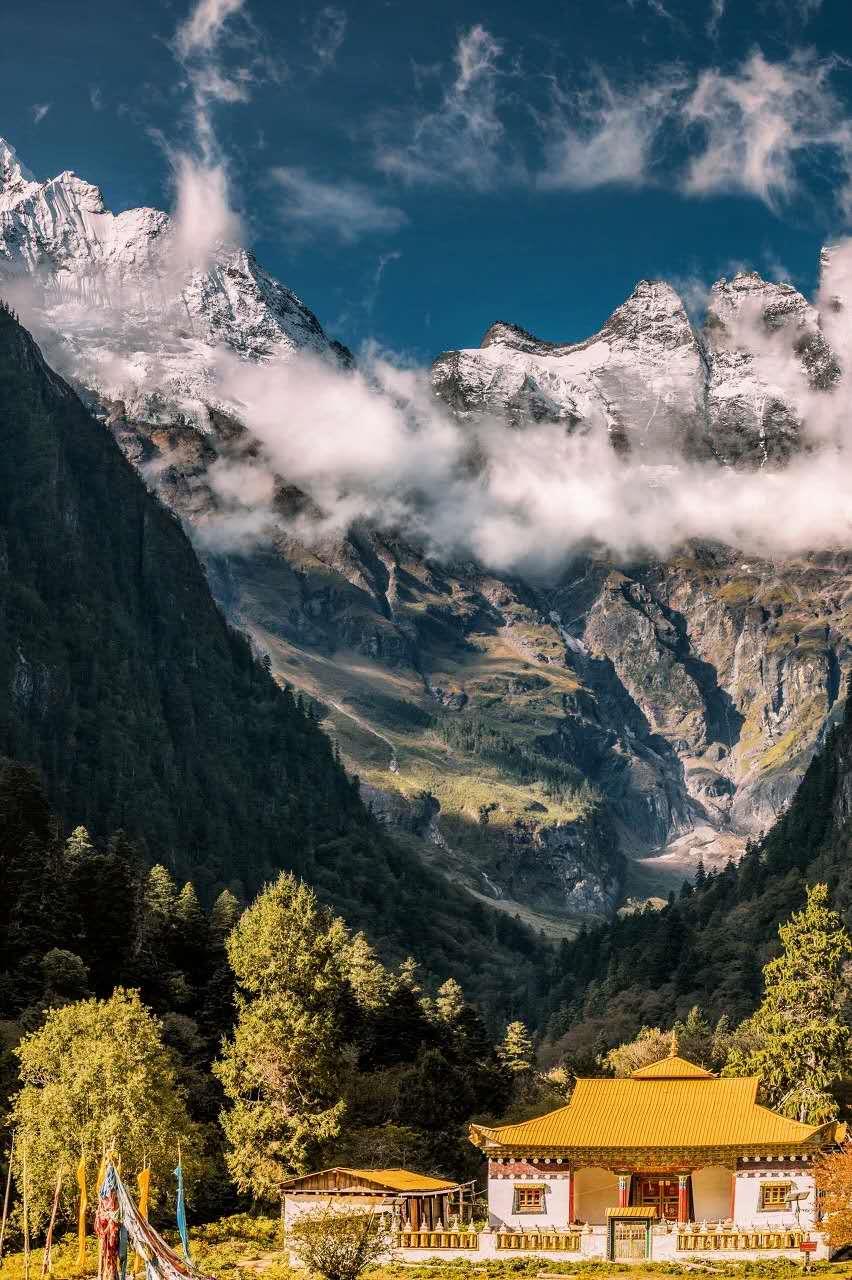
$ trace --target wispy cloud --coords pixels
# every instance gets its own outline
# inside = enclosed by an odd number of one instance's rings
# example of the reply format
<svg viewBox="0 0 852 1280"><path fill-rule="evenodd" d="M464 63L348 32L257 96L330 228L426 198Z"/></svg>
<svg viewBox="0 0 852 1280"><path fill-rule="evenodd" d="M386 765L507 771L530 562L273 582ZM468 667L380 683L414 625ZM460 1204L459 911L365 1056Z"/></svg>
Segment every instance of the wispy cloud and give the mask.
<svg viewBox="0 0 852 1280"><path fill-rule="evenodd" d="M720 26L725 13L726 5L726 0L710 0L710 11L707 23L707 32L711 39L715 39L718 35Z"/></svg>
<svg viewBox="0 0 852 1280"><path fill-rule="evenodd" d="M797 192L799 162L818 153L829 153L840 167L848 194L852 156L852 125L829 80L837 65L834 59L819 60L813 52L797 51L786 61L770 62L756 49L736 71L726 73L716 69L702 71L683 109L683 121L701 131L701 145L688 164L682 187L688 194L701 195L729 192L752 195L773 208Z"/></svg>
<svg viewBox="0 0 852 1280"><path fill-rule="evenodd" d="M317 59L317 70L325 70L334 64L338 52L344 40L347 26L347 15L344 10L333 5L327 5L318 12L314 20L311 31L311 47Z"/></svg>
<svg viewBox="0 0 852 1280"><path fill-rule="evenodd" d="M91 85L89 91L89 97L91 106L94 111L100 111L103 107L103 100L101 88L97 85Z"/></svg>
<svg viewBox="0 0 852 1280"><path fill-rule="evenodd" d="M49 103L33 104L31 110L34 124L39 125L51 109L52 104L48 102Z"/></svg>
<svg viewBox="0 0 852 1280"><path fill-rule="evenodd" d="M226 163L214 129L213 108L216 103L247 102L254 75L250 67L243 62L234 69L225 67L220 49L229 22L242 12L245 0L198 0L184 21L178 26L171 46L184 71L192 94L191 118L195 142L195 149L178 151L164 143L175 176L174 246L177 266L203 267L220 244L240 241L241 233L240 219L231 203Z"/></svg>
<svg viewBox="0 0 852 1280"><path fill-rule="evenodd" d="M507 176L514 163L507 153L505 129L499 114L498 85L505 72L501 65L503 46L484 26L476 25L459 37L455 53L453 79L441 90L441 101L435 110L421 112L408 127L408 138L403 141L381 141L376 150L377 168L410 183L462 183L479 190L491 189L499 174Z"/></svg>
<svg viewBox="0 0 852 1280"><path fill-rule="evenodd" d="M304 169L295 167L275 167L269 173L282 194L281 217L287 227L302 238L331 234L345 243L351 243L367 235L383 232L395 232L407 222L407 216L401 208L385 203L365 185L351 181L326 182L310 176Z"/></svg>
<svg viewBox="0 0 852 1280"><path fill-rule="evenodd" d="M175 35L175 47L180 57L184 59L211 54L215 49L227 20L243 8L244 0L199 0L186 19L178 28Z"/></svg>
<svg viewBox="0 0 852 1280"><path fill-rule="evenodd" d="M541 121L546 138L544 166L538 176L538 183L542 188L587 189L614 184L641 185L649 181L654 159L654 144L661 129L671 117L685 85L683 73L675 69L664 71L655 82L619 90L601 73L592 91L568 95L554 82L551 113Z"/></svg>
<svg viewBox="0 0 852 1280"><path fill-rule="evenodd" d="M388 266L402 258L402 252L395 250L384 254L380 255L368 289L363 300L364 309L368 315L371 315L375 307L384 274Z"/></svg>

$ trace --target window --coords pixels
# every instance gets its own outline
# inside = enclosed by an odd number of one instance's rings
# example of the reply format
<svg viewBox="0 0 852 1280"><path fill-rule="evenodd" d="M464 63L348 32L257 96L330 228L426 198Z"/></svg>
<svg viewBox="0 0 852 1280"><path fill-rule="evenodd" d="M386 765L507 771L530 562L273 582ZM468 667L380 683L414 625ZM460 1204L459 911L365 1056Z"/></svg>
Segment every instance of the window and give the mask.
<svg viewBox="0 0 852 1280"><path fill-rule="evenodd" d="M521 1214L543 1212L545 1208L545 1186L538 1184L520 1184L515 1186L513 1212Z"/></svg>
<svg viewBox="0 0 852 1280"><path fill-rule="evenodd" d="M780 1210L786 1208L792 1185L786 1181L761 1182L760 1191L760 1210Z"/></svg>

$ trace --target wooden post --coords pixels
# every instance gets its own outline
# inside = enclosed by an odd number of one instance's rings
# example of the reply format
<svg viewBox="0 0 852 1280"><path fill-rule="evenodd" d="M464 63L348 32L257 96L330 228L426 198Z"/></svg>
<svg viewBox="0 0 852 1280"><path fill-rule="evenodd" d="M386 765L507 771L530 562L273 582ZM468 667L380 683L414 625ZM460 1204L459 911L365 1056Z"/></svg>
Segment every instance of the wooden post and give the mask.
<svg viewBox="0 0 852 1280"><path fill-rule="evenodd" d="M730 1216L733 1223L736 1221L735 1216L736 1183L736 1165L732 1171L731 1180Z"/></svg>
<svg viewBox="0 0 852 1280"><path fill-rule="evenodd" d="M689 1180L690 1174L683 1172L678 1174L678 1223L682 1224L687 1222L689 1217Z"/></svg>
<svg viewBox="0 0 852 1280"><path fill-rule="evenodd" d="M23 1233L23 1250L24 1254L23 1265L23 1274L24 1280L29 1280L30 1260L29 1206L28 1191L28 1177L26 1151L24 1151L22 1162L22 1211Z"/></svg>
<svg viewBox="0 0 852 1280"><path fill-rule="evenodd" d="M59 1168L49 1224L46 1237L41 1273L43 1278L47 1273L52 1273L52 1247L54 1230L58 1209L62 1178L62 1167Z"/></svg>
<svg viewBox="0 0 852 1280"><path fill-rule="evenodd" d="M9 1151L7 1175L6 1181L2 1215L2 1223L0 1223L0 1261L2 1261L3 1252L10 1202L12 1171L15 1139L13 1133Z"/></svg>
<svg viewBox="0 0 852 1280"><path fill-rule="evenodd" d="M631 1173L621 1172L618 1174L619 1208L625 1208L629 1206L629 1198L631 1178Z"/></svg>
<svg viewBox="0 0 852 1280"><path fill-rule="evenodd" d="M418 1232L420 1229L421 1218L420 1209L420 1198L416 1196L411 1197L409 1206L410 1210L410 1224L412 1232Z"/></svg>
<svg viewBox="0 0 852 1280"><path fill-rule="evenodd" d="M573 1167L569 1171L568 1175L569 1179L568 1196L568 1225L574 1224L575 1218L575 1175Z"/></svg>

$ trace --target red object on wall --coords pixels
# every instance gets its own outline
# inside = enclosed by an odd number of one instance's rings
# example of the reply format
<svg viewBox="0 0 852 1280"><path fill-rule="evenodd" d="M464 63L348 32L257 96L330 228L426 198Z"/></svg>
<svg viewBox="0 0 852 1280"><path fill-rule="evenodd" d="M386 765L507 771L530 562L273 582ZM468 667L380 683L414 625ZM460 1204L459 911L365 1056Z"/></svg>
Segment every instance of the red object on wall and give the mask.
<svg viewBox="0 0 852 1280"><path fill-rule="evenodd" d="M573 1224L575 1219L574 1204L574 1172L572 1168L570 1175L568 1198L568 1225Z"/></svg>
<svg viewBox="0 0 852 1280"><path fill-rule="evenodd" d="M687 1222L689 1217L689 1174L680 1174L678 1178L678 1222L683 1223Z"/></svg>
<svg viewBox="0 0 852 1280"><path fill-rule="evenodd" d="M629 1199L631 1176L629 1173L620 1173L618 1176L619 1200L619 1208L625 1208L629 1206Z"/></svg>

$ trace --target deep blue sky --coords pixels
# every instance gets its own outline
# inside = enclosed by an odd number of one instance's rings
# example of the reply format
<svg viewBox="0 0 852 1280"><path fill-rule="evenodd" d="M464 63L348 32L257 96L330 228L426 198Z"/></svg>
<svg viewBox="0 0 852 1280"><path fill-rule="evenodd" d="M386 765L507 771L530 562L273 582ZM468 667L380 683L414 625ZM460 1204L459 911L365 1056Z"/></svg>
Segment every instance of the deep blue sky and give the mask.
<svg viewBox="0 0 852 1280"><path fill-rule="evenodd" d="M329 331L355 346L369 338L422 359L453 346L476 345L492 320L507 318L549 339L578 339L597 327L643 275L688 281L690 291L743 264L813 289L820 243L850 231L840 192L852 168L852 77L852 4L843 0L608 0L340 0L333 5L244 0L244 12L233 15L209 64L244 87L244 101L211 105L218 140L229 167L233 194L260 260L311 305ZM4 11L0 71L0 129L39 178L70 168L101 186L111 208L170 204L170 169L158 135L172 146L190 145L189 83L170 42L192 4L183 0L29 0ZM488 65L453 98L459 42ZM547 147L566 132L576 141L562 168ZM469 146L464 123L485 111L485 139ZM348 199L339 226L323 198L342 189ZM705 165L688 194L689 164L703 155ZM749 76L744 64L758 47L765 59ZM781 151L760 147L781 128ZM722 86L699 76L718 67ZM311 217L315 197L327 212Z"/></svg>

